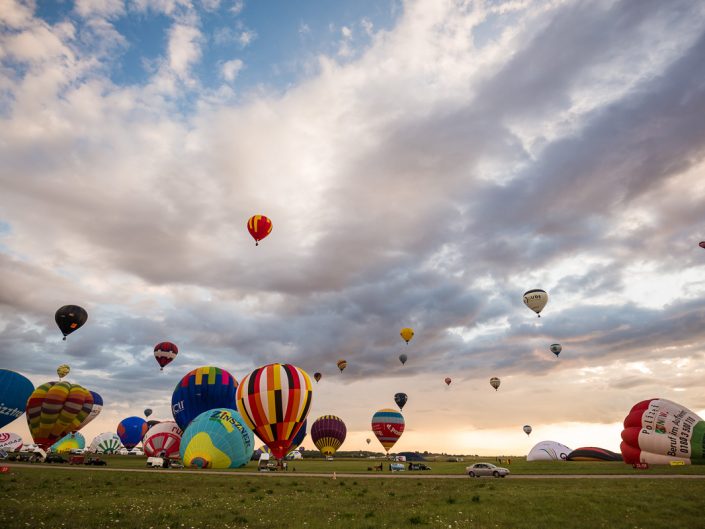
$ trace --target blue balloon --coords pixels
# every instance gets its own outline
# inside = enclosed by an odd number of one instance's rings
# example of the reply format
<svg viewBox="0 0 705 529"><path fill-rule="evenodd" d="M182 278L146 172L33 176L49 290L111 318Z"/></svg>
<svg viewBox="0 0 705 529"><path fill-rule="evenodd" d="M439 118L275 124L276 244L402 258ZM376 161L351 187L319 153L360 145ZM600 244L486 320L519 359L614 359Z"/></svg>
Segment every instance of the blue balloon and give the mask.
<svg viewBox="0 0 705 529"><path fill-rule="evenodd" d="M29 379L20 374L10 370L0 369L0 428L4 427L25 413L27 402L35 388Z"/></svg>
<svg viewBox="0 0 705 529"><path fill-rule="evenodd" d="M118 425L117 430L117 434L125 448L129 450L135 447L141 441L148 429L147 421L139 417L133 416L122 420Z"/></svg>
<svg viewBox="0 0 705 529"><path fill-rule="evenodd" d="M180 455L184 465L188 467L207 468L236 468L246 465L252 456L254 449L254 434L240 414L233 409L219 408L201 413L191 422L182 435L180 446Z"/></svg>
<svg viewBox="0 0 705 529"><path fill-rule="evenodd" d="M94 391L90 391L91 395L93 396L94 402L94 406L96 405L103 406L103 400L101 396L95 392Z"/></svg>
<svg viewBox="0 0 705 529"><path fill-rule="evenodd" d="M307 429L307 420L305 420L300 429L297 433L292 442L289 449L290 452L297 449L302 443L307 434L306 427Z"/></svg>
<svg viewBox="0 0 705 529"><path fill-rule="evenodd" d="M236 409L236 401L235 394L238 383L228 371L215 367L207 366L195 369L184 376L176 386L172 396L172 413L175 421L182 430L186 429L190 422L203 412L219 408Z"/></svg>

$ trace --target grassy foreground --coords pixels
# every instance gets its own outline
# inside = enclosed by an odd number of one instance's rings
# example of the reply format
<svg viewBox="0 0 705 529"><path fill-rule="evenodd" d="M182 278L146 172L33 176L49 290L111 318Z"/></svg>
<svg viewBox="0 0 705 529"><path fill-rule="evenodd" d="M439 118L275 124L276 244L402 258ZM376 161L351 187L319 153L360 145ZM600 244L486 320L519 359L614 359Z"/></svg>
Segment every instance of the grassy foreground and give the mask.
<svg viewBox="0 0 705 529"><path fill-rule="evenodd" d="M705 495L705 480L612 480L606 479L544 480L480 479L444 480L440 479L392 480L305 478L292 475L266 477L240 475L158 474L57 470L39 467L12 468L10 473L0 474L0 528L70 527L131 529L225 528L265 528L286 527L310 529L336 527L356 529L385 527L484 528L540 527L545 528L616 528L703 527L702 500Z"/></svg>

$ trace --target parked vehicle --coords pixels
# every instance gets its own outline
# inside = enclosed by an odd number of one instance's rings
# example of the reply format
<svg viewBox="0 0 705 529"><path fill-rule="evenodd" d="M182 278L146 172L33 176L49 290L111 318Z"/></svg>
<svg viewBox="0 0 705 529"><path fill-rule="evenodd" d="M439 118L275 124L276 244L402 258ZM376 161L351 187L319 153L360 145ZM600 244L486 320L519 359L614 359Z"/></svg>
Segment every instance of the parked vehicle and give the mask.
<svg viewBox="0 0 705 529"><path fill-rule="evenodd" d="M80 464L84 464L85 460L85 456L83 455L71 455L69 460L69 464L74 465Z"/></svg>
<svg viewBox="0 0 705 529"><path fill-rule="evenodd" d="M90 457L83 463L86 465L103 466L107 466L107 462L104 460L98 457Z"/></svg>
<svg viewBox="0 0 705 529"><path fill-rule="evenodd" d="M67 459L62 456L58 454L48 454L45 460L46 463L67 463L68 461Z"/></svg>
<svg viewBox="0 0 705 529"><path fill-rule="evenodd" d="M408 468L408 470L431 470L431 467L428 466L422 463L409 463Z"/></svg>
<svg viewBox="0 0 705 529"><path fill-rule="evenodd" d="M466 468L466 472L470 477L493 476L496 478L504 478L511 472L507 469L502 467L497 467L496 465L489 463L476 463Z"/></svg>
<svg viewBox="0 0 705 529"><path fill-rule="evenodd" d="M147 460L146 465L147 467L156 468L163 468L164 464L164 459L160 457L149 457Z"/></svg>
<svg viewBox="0 0 705 529"><path fill-rule="evenodd" d="M394 472L395 471L405 471L405 467L404 464L400 463L390 463L390 470Z"/></svg>

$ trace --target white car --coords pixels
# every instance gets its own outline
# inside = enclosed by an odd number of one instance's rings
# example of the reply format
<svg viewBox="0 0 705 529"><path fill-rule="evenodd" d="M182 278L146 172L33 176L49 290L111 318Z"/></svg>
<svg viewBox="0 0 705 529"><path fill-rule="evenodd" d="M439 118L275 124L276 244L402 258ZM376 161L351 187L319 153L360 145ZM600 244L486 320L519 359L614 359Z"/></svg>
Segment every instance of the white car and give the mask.
<svg viewBox="0 0 705 529"><path fill-rule="evenodd" d="M497 467L496 465L489 463L476 463L466 468L466 472L470 477L493 476L496 478L504 478L511 472L507 469L502 467Z"/></svg>

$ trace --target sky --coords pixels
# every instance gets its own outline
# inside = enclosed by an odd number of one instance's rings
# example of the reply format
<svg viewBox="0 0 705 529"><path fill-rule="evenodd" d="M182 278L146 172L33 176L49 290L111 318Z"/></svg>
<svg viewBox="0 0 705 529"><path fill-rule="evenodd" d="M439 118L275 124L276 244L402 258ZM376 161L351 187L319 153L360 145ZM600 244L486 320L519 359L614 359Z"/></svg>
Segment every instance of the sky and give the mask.
<svg viewBox="0 0 705 529"><path fill-rule="evenodd" d="M21 372L36 385L55 379L58 364L70 364L69 380L103 395L105 409L83 432L88 440L149 407L157 419L170 419L173 387L186 372L207 364L227 369L239 380L261 365L287 362L324 376L315 386L309 421L327 413L342 417L349 431L342 449L382 448L369 430L373 412L394 406L393 394L407 392L406 431L393 449L489 455L524 455L540 440L619 450L621 423L634 403L656 397L674 400L705 417L705 249L705 228L705 4L688 0L509 1L415 0L308 1L240 0L87 0L47 2L0 0L0 368ZM57 307L74 303L88 310L87 324L63 342L53 319ZM257 247L246 230L247 218L257 213L271 217L274 231ZM178 358L161 373L153 357L153 345L166 339L179 345ZM524 291L546 289L550 299L540 319L521 302ZM30 437L24 417L2 429ZM398 333L408 325L417 333L407 346ZM564 346L558 359L548 348L554 342ZM497 392L488 383L494 375L502 380ZM349 363L342 374L335 365L341 357Z"/></svg>

